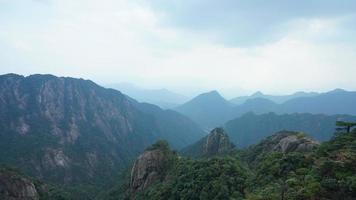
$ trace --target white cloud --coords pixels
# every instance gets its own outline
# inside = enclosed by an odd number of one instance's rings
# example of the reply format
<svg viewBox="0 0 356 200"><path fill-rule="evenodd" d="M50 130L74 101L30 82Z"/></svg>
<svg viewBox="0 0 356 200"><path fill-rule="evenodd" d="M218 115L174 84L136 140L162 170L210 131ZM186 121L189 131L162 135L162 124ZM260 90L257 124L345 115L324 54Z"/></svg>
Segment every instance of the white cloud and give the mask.
<svg viewBox="0 0 356 200"><path fill-rule="evenodd" d="M228 47L217 43L198 33L171 27L162 27L160 23L165 16L152 10L144 3L124 0L86 1L53 0L48 3L31 7L37 11L39 16L24 21L17 19L0 28L0 44L7 43L7 47L0 47L0 51L6 51L11 45L15 50L11 51L21 59L18 64L4 55L0 55L0 66L10 65L0 69L1 73L15 72L20 74L43 73L89 78L103 83L128 81L149 87L166 87L188 92L197 88L206 90L213 89L237 87L251 91L260 90L273 93L288 93L298 90L323 90L339 87L355 89L356 81L353 76L356 72L356 46L352 43L338 42L338 38L343 34L340 28L345 19L331 18L300 19L289 22L279 27L287 29L286 34L275 42L253 47ZM19 5L13 5L15 10ZM43 14L40 10L47 10Z"/></svg>

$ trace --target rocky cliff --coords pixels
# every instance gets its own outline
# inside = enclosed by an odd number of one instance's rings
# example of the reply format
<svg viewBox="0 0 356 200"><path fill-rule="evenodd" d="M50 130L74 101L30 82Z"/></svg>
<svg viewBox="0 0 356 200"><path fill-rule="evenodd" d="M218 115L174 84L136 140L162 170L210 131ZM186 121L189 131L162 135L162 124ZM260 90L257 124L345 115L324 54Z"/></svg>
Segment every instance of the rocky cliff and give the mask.
<svg viewBox="0 0 356 200"><path fill-rule="evenodd" d="M130 189L130 193L133 198L138 192L143 191L154 184L158 182L163 181L166 177L166 173L177 158L176 154L170 150L167 143L163 141L159 141L149 148L137 158L134 164L131 172Z"/></svg>
<svg viewBox="0 0 356 200"><path fill-rule="evenodd" d="M113 180L116 174L126 167L130 161L148 146L158 139L167 139L176 149L200 138L203 133L194 123L187 118L173 111L165 111L154 105L139 103L116 90L106 89L88 80L60 77L49 75L33 75L26 77L14 74L0 75L0 163L17 166L27 174L48 181L62 184L93 183L104 186L108 181Z"/></svg>
<svg viewBox="0 0 356 200"><path fill-rule="evenodd" d="M234 144L230 142L229 137L225 132L223 128L215 128L205 137L200 140L196 143L189 146L183 149L182 152L185 155L193 157L208 157L212 156L225 154L230 152L234 149L235 145Z"/></svg>
<svg viewBox="0 0 356 200"><path fill-rule="evenodd" d="M32 180L24 176L15 171L3 168L0 168L0 199L7 200L38 200L39 198L39 193L38 193L34 183L33 184Z"/></svg>

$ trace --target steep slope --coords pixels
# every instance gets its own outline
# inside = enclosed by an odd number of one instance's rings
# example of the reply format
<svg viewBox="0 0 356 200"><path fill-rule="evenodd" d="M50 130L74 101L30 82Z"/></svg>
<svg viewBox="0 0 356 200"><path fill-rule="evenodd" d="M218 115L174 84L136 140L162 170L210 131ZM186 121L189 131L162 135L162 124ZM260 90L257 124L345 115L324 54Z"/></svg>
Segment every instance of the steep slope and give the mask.
<svg viewBox="0 0 356 200"><path fill-rule="evenodd" d="M17 172L3 168L0 168L0 199L15 200L24 200L22 199L31 200L39 200L39 193L36 188L34 183L28 178L22 175Z"/></svg>
<svg viewBox="0 0 356 200"><path fill-rule="evenodd" d="M204 134L195 124L185 117L173 111L163 111L159 107L147 104L141 104L115 90L103 88L90 81L80 79L57 77L50 75L34 75L26 77L13 74L0 75L0 163L10 164L18 167L29 175L53 182L69 185L76 184L88 184L105 185L109 182L141 151L156 140L161 138L169 140L175 148L180 148L199 139Z"/></svg>
<svg viewBox="0 0 356 200"><path fill-rule="evenodd" d="M181 104L187 102L188 98L180 94L175 93L170 91L166 89L143 89L129 83L120 83L118 84L112 84L107 87L112 88L120 91L135 99L140 102L144 102L154 104L166 109L175 107Z"/></svg>
<svg viewBox="0 0 356 200"><path fill-rule="evenodd" d="M339 120L356 121L356 117L345 115L334 115L330 116L319 114L289 114L279 115L272 113L257 115L252 113L248 113L231 121L230 121L225 124L225 128L229 134L232 141L239 147L245 147L258 142L273 133L284 130L298 131L308 133L312 137L320 141L325 141L331 138L335 131L335 121Z"/></svg>
<svg viewBox="0 0 356 200"><path fill-rule="evenodd" d="M196 141L207 134L201 130L196 123L191 120L187 117L175 111L171 110L163 110L158 107L151 104L143 103L135 103L136 107L140 109L142 112L147 113L155 118L157 129L159 130L158 135L158 139L164 139L168 141L174 149L180 149L184 147L188 144L190 144Z"/></svg>
<svg viewBox="0 0 356 200"><path fill-rule="evenodd" d="M223 124L228 118L227 114L230 110L233 105L226 100L216 91L212 91L210 92L201 94L188 102L174 109L187 116L191 119L196 122L202 127L209 129Z"/></svg>
<svg viewBox="0 0 356 200"><path fill-rule="evenodd" d="M131 171L130 188L130 194L135 195L139 192L143 191L151 186L156 183L164 180L166 176L169 169L170 169L177 158L176 153L170 150L168 143L164 141L158 141L150 147L145 150L145 152L140 155L136 160L133 166Z"/></svg>
<svg viewBox="0 0 356 200"><path fill-rule="evenodd" d="M243 96L234 98L230 100L230 102L235 104L236 105L240 105L244 103L248 100L251 99L260 98L267 99L274 102L275 103L280 104L292 99L302 97L309 97L316 96L319 94L315 92L298 92L288 95L268 95L264 94L261 92L257 92L249 96Z"/></svg>
<svg viewBox="0 0 356 200"><path fill-rule="evenodd" d="M246 182L247 175L246 170L238 159L231 157L227 158L223 157L216 157L207 159L191 160L183 157L179 157L165 145L159 145L155 144L138 157L132 169L130 183L125 186L117 188L111 191L104 199L130 199L152 199L156 200L173 199L230 199L229 197L236 199L243 197L244 191L247 185Z"/></svg>
<svg viewBox="0 0 356 200"><path fill-rule="evenodd" d="M219 155L227 154L233 150L235 146L234 144L230 142L229 137L222 128L215 128L206 136L197 142L185 148L181 151L183 155L195 158L208 157Z"/></svg>
<svg viewBox="0 0 356 200"><path fill-rule="evenodd" d="M2 166L0 166L0 199L5 200L70 200L71 198L68 193L65 192L60 189L55 187L51 185L45 184L37 180L35 180L27 176L15 169Z"/></svg>

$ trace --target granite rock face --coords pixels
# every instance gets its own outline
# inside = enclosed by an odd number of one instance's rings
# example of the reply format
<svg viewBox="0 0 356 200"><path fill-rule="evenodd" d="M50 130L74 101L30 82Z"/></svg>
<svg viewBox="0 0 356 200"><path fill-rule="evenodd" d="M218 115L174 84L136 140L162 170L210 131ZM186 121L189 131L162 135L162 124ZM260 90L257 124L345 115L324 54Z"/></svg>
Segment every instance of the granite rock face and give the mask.
<svg viewBox="0 0 356 200"><path fill-rule="evenodd" d="M234 144L231 143L228 136L222 128L216 128L211 131L211 132L207 137L205 141L206 141L203 147L204 151L203 152L204 155L209 155L209 156L227 153L231 151L234 147Z"/></svg>
<svg viewBox="0 0 356 200"><path fill-rule="evenodd" d="M272 139L276 139L280 141L273 147L273 150L278 151L280 151L284 153L296 151L299 152L306 152L310 151L314 148L319 145L319 143L312 139L307 137L296 135L283 135L283 137L277 136L276 137Z"/></svg>
<svg viewBox="0 0 356 200"><path fill-rule="evenodd" d="M0 169L0 199L5 200L39 200L39 195L33 182L28 178L24 176L20 175L16 172L10 170Z"/></svg>
<svg viewBox="0 0 356 200"><path fill-rule="evenodd" d="M256 155L261 154L266 152L275 151L286 153L293 152L309 152L315 148L320 145L317 141L309 137L303 133L302 132L286 131L285 130L276 133L271 136L268 137L260 142L259 144L252 146L248 149L246 150L249 150L255 153Z"/></svg>
<svg viewBox="0 0 356 200"><path fill-rule="evenodd" d="M116 90L103 88L91 81L66 77L58 77L51 75L32 75L26 77L14 74L0 75L0 162L20 168L25 173L42 180L62 184L68 184L104 182L112 178L117 171L126 168L131 160L156 140L160 138L166 139L177 148L187 145L189 141L196 141L202 134L200 128L187 118L174 111L165 111L154 105L140 103Z"/></svg>
<svg viewBox="0 0 356 200"><path fill-rule="evenodd" d="M130 194L134 197L138 192L143 191L152 185L158 182L163 181L166 177L166 173L177 157L175 153L170 150L167 143L163 141L159 141L149 148L138 157L135 162L133 166L131 171L130 190Z"/></svg>
<svg viewBox="0 0 356 200"><path fill-rule="evenodd" d="M182 153L185 155L198 158L199 157L209 157L218 155L222 155L230 152L235 148L235 144L231 143L229 137L225 132L223 128L215 128L205 137L200 140L196 143L189 146L182 150Z"/></svg>
<svg viewBox="0 0 356 200"><path fill-rule="evenodd" d="M276 133L268 137L255 145L251 146L243 151L242 155L243 159L252 165L257 164L263 156L271 152L276 152L287 153L296 152L307 153L311 152L321 144L319 142L309 137L305 134L301 132L288 131L284 130Z"/></svg>
<svg viewBox="0 0 356 200"><path fill-rule="evenodd" d="M140 191L144 190L155 182L160 180L162 178L160 174L163 165L165 161L165 157L163 152L159 150L153 150L151 151L147 151L140 155L137 159L133 167L131 174L131 189L133 192Z"/></svg>

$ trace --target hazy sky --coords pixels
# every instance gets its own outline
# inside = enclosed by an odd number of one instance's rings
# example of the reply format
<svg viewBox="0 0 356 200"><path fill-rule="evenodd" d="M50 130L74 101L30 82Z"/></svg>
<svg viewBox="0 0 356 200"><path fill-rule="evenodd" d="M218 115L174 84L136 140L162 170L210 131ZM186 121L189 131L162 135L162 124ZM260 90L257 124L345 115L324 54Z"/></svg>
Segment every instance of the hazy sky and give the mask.
<svg viewBox="0 0 356 200"><path fill-rule="evenodd" d="M182 93L188 94L205 90L222 89L229 97L233 93L260 91L273 94L290 93L300 90L313 91L323 91L335 88L342 88L356 90L356 0L191 0L38 0L0 0L0 74L12 72L26 75L36 73L47 73L63 76L80 77L93 80L102 84L129 82L148 88L157 88L164 87Z"/></svg>

